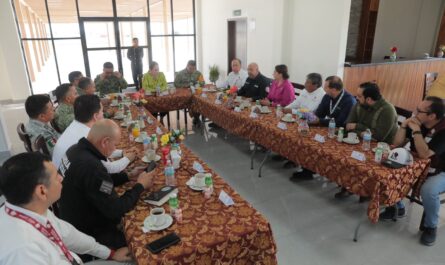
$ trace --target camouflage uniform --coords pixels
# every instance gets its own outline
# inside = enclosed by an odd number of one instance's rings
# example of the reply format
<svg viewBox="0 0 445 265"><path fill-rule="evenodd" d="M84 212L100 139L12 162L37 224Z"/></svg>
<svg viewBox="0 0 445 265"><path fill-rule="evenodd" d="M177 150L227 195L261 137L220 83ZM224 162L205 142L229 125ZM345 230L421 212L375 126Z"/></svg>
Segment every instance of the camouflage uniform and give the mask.
<svg viewBox="0 0 445 265"><path fill-rule="evenodd" d="M203 74L200 73L202 72L196 71L191 74L186 69L183 70L177 73L174 83L175 87L179 88L183 88L190 87L190 83L193 83L193 85L197 84L198 82L199 77Z"/></svg>
<svg viewBox="0 0 445 265"><path fill-rule="evenodd" d="M59 129L63 132L70 124L74 119L74 110L73 106L68 105L64 103L60 103L56 110L55 117L55 121Z"/></svg>
<svg viewBox="0 0 445 265"><path fill-rule="evenodd" d="M125 79L123 77L119 78L113 75L110 77L103 79L105 80L100 80L100 75L97 75L94 81L96 86L96 91L100 92L100 95L103 96L110 93L120 93L122 90L127 88L127 83Z"/></svg>
<svg viewBox="0 0 445 265"><path fill-rule="evenodd" d="M36 139L39 135L42 135L44 139L48 149L51 155L52 155L53 150L58 138L60 137L60 134L53 128L48 124L35 119L30 119L27 125L26 126L26 131L30 138L32 145Z"/></svg>
<svg viewBox="0 0 445 265"><path fill-rule="evenodd" d="M79 96L84 94L83 90L78 86L76 86L76 90Z"/></svg>

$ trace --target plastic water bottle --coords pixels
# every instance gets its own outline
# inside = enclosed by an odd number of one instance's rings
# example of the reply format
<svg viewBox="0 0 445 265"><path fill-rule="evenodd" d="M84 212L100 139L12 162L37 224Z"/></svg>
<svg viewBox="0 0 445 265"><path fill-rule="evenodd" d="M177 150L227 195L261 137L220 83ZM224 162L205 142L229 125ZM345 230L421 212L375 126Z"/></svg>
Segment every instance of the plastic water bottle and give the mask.
<svg viewBox="0 0 445 265"><path fill-rule="evenodd" d="M144 152L145 152L151 148L150 142L150 138L149 137L145 137L143 140L143 144Z"/></svg>
<svg viewBox="0 0 445 265"><path fill-rule="evenodd" d="M334 118L331 118L329 122L328 131L328 137L332 139L333 137L334 139L335 135L336 123Z"/></svg>
<svg viewBox="0 0 445 265"><path fill-rule="evenodd" d="M282 108L280 104L278 104L276 108L276 117L280 119L281 119L281 118L283 115Z"/></svg>
<svg viewBox="0 0 445 265"><path fill-rule="evenodd" d="M364 134L363 137L363 142L362 149L366 151L370 150L371 141L372 135L371 131L368 129L367 129Z"/></svg>
<svg viewBox="0 0 445 265"><path fill-rule="evenodd" d="M160 90L160 86L158 84L156 87L156 96L160 96L161 92Z"/></svg>
<svg viewBox="0 0 445 265"><path fill-rule="evenodd" d="M169 186L176 186L175 171L173 166L172 165L171 160L167 160L167 164L164 170L164 173L166 181L166 185Z"/></svg>
<svg viewBox="0 0 445 265"><path fill-rule="evenodd" d="M205 186L203 192L206 199L210 198L213 193L213 182L211 174L206 174L205 181Z"/></svg>

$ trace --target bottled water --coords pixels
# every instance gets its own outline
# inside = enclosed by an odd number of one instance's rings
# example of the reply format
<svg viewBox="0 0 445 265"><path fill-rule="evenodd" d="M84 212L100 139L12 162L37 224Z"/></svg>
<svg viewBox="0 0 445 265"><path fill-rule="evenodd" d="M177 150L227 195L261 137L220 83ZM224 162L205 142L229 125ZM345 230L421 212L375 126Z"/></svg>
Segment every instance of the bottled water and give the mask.
<svg viewBox="0 0 445 265"><path fill-rule="evenodd" d="M301 119L298 125L298 131L301 135L306 136L309 134L309 127L308 123L306 119Z"/></svg>
<svg viewBox="0 0 445 265"><path fill-rule="evenodd" d="M367 151L370 150L371 141L372 135L370 130L368 129L367 129L364 134L363 137L363 144L362 146L363 150Z"/></svg>
<svg viewBox="0 0 445 265"><path fill-rule="evenodd" d="M206 199L210 198L213 192L213 183L212 176L210 174L206 174L205 181L205 186L203 191Z"/></svg>
<svg viewBox="0 0 445 265"><path fill-rule="evenodd" d="M167 164L164 170L164 173L167 187L168 186L176 186L175 171L173 166L172 165L171 160L167 160Z"/></svg>
<svg viewBox="0 0 445 265"><path fill-rule="evenodd" d="M283 115L282 108L280 104L278 104L276 108L276 117L280 119L281 119L281 118Z"/></svg>
<svg viewBox="0 0 445 265"><path fill-rule="evenodd" d="M336 123L334 118L331 118L329 123L328 130L328 137L332 139L333 138L335 137L335 133Z"/></svg>
<svg viewBox="0 0 445 265"><path fill-rule="evenodd" d="M150 142L150 138L149 137L145 137L143 140L143 144L144 152L145 152L151 148Z"/></svg>

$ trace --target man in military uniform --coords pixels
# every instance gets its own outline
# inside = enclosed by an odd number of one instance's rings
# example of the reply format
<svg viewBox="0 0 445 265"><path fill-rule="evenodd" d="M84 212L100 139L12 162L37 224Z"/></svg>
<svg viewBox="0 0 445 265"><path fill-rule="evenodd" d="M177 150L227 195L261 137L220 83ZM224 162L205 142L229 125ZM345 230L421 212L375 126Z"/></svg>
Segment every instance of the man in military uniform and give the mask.
<svg viewBox="0 0 445 265"><path fill-rule="evenodd" d="M54 108L49 96L42 94L37 95L33 95L28 97L25 103L25 109L30 119L27 125L25 126L27 134L30 136L31 143L33 143L39 135L43 135L44 140L51 155L57 140L60 136L58 132L48 124L54 117Z"/></svg>
<svg viewBox="0 0 445 265"><path fill-rule="evenodd" d="M57 87L55 93L57 101L59 104L56 111L55 120L58 129L62 132L67 128L74 119L74 110L73 106L74 102L78 95L77 91L73 85L66 83Z"/></svg>
<svg viewBox="0 0 445 265"><path fill-rule="evenodd" d="M138 38L133 38L133 46L127 50L127 57L131 62L131 67L133 80L136 87L138 90L140 87L140 85L138 81L138 76L142 75L143 71L143 68L142 59L144 55L143 52L143 48L139 47L138 42Z"/></svg>
<svg viewBox="0 0 445 265"><path fill-rule="evenodd" d="M93 237L100 243L113 248L118 248L126 246L126 242L123 232L117 229L122 217L136 205L143 191L152 186L152 172L148 173L135 170L128 174L124 172L110 174L103 164L115 149L121 138L121 131L118 125L111 120L103 119L94 124L88 134L87 138L82 138L74 145L68 149L63 163L67 165L65 169L59 168L60 174L64 177L61 197L59 202L60 208L60 217L70 223L79 230ZM120 197L113 188L128 182L130 177L137 182Z"/></svg>
<svg viewBox="0 0 445 265"><path fill-rule="evenodd" d="M96 85L96 90L99 91L101 96L111 93L120 93L122 90L127 88L127 84L126 80L122 76L122 74L117 71L114 71L114 65L110 62L106 62L103 66L103 73L96 76L94 81Z"/></svg>
<svg viewBox="0 0 445 265"><path fill-rule="evenodd" d="M175 87L180 88L186 88L190 87L190 84L195 85L199 82L204 82L201 72L197 71L196 68L196 61L192 60L189 60L185 69L177 73L174 83ZM199 79L201 78L202 80Z"/></svg>
<svg viewBox="0 0 445 265"><path fill-rule="evenodd" d="M83 74L79 71L72 71L74 72L70 72L68 76L68 79L71 85L74 85L78 93L79 95L81 90L79 84L80 79L83 78Z"/></svg>

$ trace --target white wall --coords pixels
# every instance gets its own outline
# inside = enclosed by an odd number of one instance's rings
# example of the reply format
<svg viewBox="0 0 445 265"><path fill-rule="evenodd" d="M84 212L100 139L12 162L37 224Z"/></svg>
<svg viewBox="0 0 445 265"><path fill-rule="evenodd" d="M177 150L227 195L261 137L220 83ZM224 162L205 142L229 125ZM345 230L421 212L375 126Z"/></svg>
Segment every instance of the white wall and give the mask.
<svg viewBox="0 0 445 265"><path fill-rule="evenodd" d="M434 48L436 40L436 36L440 22L442 12L443 0L380 0L374 43L372 61L381 61L385 55L390 55L389 48L395 45L398 49L398 56L409 58L422 58L424 53L434 54Z"/></svg>
<svg viewBox="0 0 445 265"><path fill-rule="evenodd" d="M258 0L226 0L222 1L210 0L199 0L197 6L198 63L208 79L208 65L217 64L226 74L227 56L227 20L232 17L232 10L242 9L242 17L247 17L249 23L248 36L247 62L258 62L261 72L267 76L271 77L275 65L282 63L289 65L290 80L300 83L304 83L306 75L311 72L320 72L324 77L336 74L342 76L346 47L350 6L351 0ZM254 30L251 24L255 24Z"/></svg>

